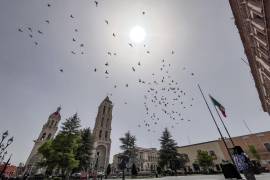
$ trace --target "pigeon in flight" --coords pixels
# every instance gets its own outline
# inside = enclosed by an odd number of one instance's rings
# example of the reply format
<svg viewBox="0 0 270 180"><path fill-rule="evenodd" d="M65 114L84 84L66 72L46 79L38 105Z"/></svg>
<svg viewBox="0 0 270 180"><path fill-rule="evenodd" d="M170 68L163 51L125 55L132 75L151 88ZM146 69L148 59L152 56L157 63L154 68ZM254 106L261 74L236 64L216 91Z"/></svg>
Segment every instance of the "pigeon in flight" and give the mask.
<svg viewBox="0 0 270 180"><path fill-rule="evenodd" d="M107 70L106 69L105 74L109 74Z"/></svg>
<svg viewBox="0 0 270 180"><path fill-rule="evenodd" d="M94 71L95 72L98 70L95 68Z"/></svg>
<svg viewBox="0 0 270 180"><path fill-rule="evenodd" d="M108 20L105 20L105 22L108 26L109 23Z"/></svg>
<svg viewBox="0 0 270 180"><path fill-rule="evenodd" d="M145 11L143 11L142 14L145 15Z"/></svg>
<svg viewBox="0 0 270 180"><path fill-rule="evenodd" d="M39 43L35 41L34 43L37 47L38 44Z"/></svg>
<svg viewBox="0 0 270 180"><path fill-rule="evenodd" d="M74 18L74 17L71 13L70 18Z"/></svg>
<svg viewBox="0 0 270 180"><path fill-rule="evenodd" d="M18 30L19 32L23 32L23 31L20 27Z"/></svg>
<svg viewBox="0 0 270 180"><path fill-rule="evenodd" d="M138 62L138 66L142 65L140 64L142 63Z"/></svg>
<svg viewBox="0 0 270 180"><path fill-rule="evenodd" d="M130 42L129 45L130 47L134 47L133 46Z"/></svg>
<svg viewBox="0 0 270 180"><path fill-rule="evenodd" d="M98 7L98 1L94 1L96 7Z"/></svg>
<svg viewBox="0 0 270 180"><path fill-rule="evenodd" d="M132 68L132 69L135 73L135 68L133 67Z"/></svg>
<svg viewBox="0 0 270 180"><path fill-rule="evenodd" d="M171 54L173 55L175 52L172 50Z"/></svg>
<svg viewBox="0 0 270 180"><path fill-rule="evenodd" d="M109 65L107 61L105 64L105 66L108 66Z"/></svg>
<svg viewBox="0 0 270 180"><path fill-rule="evenodd" d="M48 20L44 21L48 24L51 22Z"/></svg>
<svg viewBox="0 0 270 180"><path fill-rule="evenodd" d="M50 7L51 7L51 4L48 3L47 6Z"/></svg>
<svg viewBox="0 0 270 180"><path fill-rule="evenodd" d="M61 72L63 72L63 69L58 70Z"/></svg>
<svg viewBox="0 0 270 180"><path fill-rule="evenodd" d="M74 37L73 39L72 39L74 43L76 40Z"/></svg>
<svg viewBox="0 0 270 180"><path fill-rule="evenodd" d="M83 42L81 45L80 43L80 47L84 47L84 46Z"/></svg>
<svg viewBox="0 0 270 180"><path fill-rule="evenodd" d="M43 32L39 30L38 31L39 34L43 34Z"/></svg>
<svg viewBox="0 0 270 180"><path fill-rule="evenodd" d="M116 34L115 33L112 34L114 38L115 36L116 38Z"/></svg>

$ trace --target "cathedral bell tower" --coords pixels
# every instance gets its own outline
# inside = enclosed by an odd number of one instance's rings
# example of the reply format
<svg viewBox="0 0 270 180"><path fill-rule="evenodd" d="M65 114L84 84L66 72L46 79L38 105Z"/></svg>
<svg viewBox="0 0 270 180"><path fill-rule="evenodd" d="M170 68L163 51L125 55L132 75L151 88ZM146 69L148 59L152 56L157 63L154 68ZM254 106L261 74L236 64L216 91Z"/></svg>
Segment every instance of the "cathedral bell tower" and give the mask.
<svg viewBox="0 0 270 180"><path fill-rule="evenodd" d="M37 170L36 163L40 160L40 156L38 153L38 151L39 147L47 141L53 139L56 132L57 132L59 121L61 120L61 116L60 113L61 107L58 107L56 111L50 115L46 123L44 124L42 129L37 139L35 140L34 141L34 145L32 150L26 162L25 166L25 170L26 172L31 174L36 172Z"/></svg>
<svg viewBox="0 0 270 180"><path fill-rule="evenodd" d="M105 171L109 163L110 154L111 142L110 135L111 137L111 129L112 115L112 111L113 105L108 96L107 96L100 105L98 109L98 113L96 119L95 126L93 131L94 139L94 151L93 156L94 160L93 164L96 169L100 171Z"/></svg>

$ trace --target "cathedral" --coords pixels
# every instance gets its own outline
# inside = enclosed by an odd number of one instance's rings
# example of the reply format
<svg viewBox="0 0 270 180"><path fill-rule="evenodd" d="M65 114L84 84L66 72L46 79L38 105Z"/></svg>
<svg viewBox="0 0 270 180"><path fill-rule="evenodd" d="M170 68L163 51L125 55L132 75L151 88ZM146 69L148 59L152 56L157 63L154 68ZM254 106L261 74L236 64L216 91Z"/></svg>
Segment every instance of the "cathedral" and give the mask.
<svg viewBox="0 0 270 180"><path fill-rule="evenodd" d="M98 108L98 112L96 118L95 125L93 130L94 148L92 155L92 163L89 165L94 169L100 171L105 171L109 163L111 143L111 139L110 138L111 134L112 112L113 105L108 96L101 102ZM41 158L40 154L38 154L38 148L44 143L48 140L53 139L57 131L59 122L60 122L61 118L60 112L61 108L59 106L56 111L50 115L47 121L44 125L38 137L34 142L34 146L26 162L25 167L25 173L34 174L38 173L37 163Z"/></svg>
<svg viewBox="0 0 270 180"><path fill-rule="evenodd" d="M37 139L35 140L34 141L34 146L25 164L25 173L33 174L37 173L38 168L37 165L38 162L41 158L40 154L38 154L38 151L39 147L47 141L53 139L57 131L59 122L60 122L61 118L60 112L61 108L59 106L56 111L50 115L46 123L44 124L42 129Z"/></svg>

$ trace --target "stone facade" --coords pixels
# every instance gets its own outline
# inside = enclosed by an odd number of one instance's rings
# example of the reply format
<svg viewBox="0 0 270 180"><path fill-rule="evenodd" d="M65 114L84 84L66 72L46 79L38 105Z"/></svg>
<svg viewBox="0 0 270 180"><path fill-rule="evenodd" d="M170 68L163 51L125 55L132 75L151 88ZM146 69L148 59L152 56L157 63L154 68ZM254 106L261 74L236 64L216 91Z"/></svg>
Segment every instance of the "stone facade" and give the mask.
<svg viewBox="0 0 270 180"><path fill-rule="evenodd" d="M105 171L109 163L110 154L111 142L111 137L110 139L111 133L112 113L113 105L111 101L110 101L108 97L106 97L100 105L98 109L98 113L96 119L95 126L93 131L94 141L94 148L92 166L93 167L99 171Z"/></svg>
<svg viewBox="0 0 270 180"><path fill-rule="evenodd" d="M234 17L235 21L235 25L237 26L244 48L251 70L259 96L264 111L270 113L270 60L269 56L270 51L269 42L269 33L270 28L269 24L270 12L270 1L260 0L229 0L230 4Z"/></svg>
<svg viewBox="0 0 270 180"><path fill-rule="evenodd" d="M36 164L40 159L41 158L38 152L39 147L45 143L45 142L54 138L56 132L57 132L59 121L60 123L61 117L60 112L61 108L59 107L58 107L56 112L52 113L49 117L46 123L44 124L39 136L34 142L35 143L33 148L26 162L25 167L25 171L26 173L35 174L38 169L37 168Z"/></svg>
<svg viewBox="0 0 270 180"><path fill-rule="evenodd" d="M202 150L206 151L211 155L214 157L214 165L215 165L214 169L219 171L222 160L229 160L230 162L230 158L224 144L221 139L213 141L212 141L195 144L179 147L178 148L178 152L182 154L186 154L189 158L189 162L186 164L187 168L191 168L194 171L196 171L197 166L193 163L196 161L197 157L197 152L198 150ZM243 149L248 155L251 160L255 160L255 159L252 155L249 150L249 145L254 145L257 151L261 158L260 163L261 161L262 167L263 166L270 170L270 131L266 131L268 132L262 132L254 134L244 135L245 136L232 137L232 139L235 145L241 146ZM226 139L226 142L229 148L233 147L229 140L230 139Z"/></svg>
<svg viewBox="0 0 270 180"><path fill-rule="evenodd" d="M136 147L136 158L135 162L139 173L142 174L148 174L155 171L158 165L158 159L159 155L158 154L158 150L155 148L146 148ZM112 168L114 173L117 173L121 171L118 166L119 165L121 161L120 156L121 158L122 153L119 153L115 155L114 154L113 159Z"/></svg>

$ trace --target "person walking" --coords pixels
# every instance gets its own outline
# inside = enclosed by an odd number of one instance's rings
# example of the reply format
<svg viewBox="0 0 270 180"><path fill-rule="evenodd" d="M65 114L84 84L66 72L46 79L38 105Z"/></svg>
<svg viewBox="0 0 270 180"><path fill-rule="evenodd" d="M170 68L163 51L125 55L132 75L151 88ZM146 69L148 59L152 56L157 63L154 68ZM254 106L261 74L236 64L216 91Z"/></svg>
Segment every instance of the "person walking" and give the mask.
<svg viewBox="0 0 270 180"><path fill-rule="evenodd" d="M253 167L252 163L248 157L244 152L242 148L239 146L235 146L234 148L234 152L233 157L236 165L239 171L244 174L244 175L247 180L256 180L253 169Z"/></svg>

